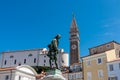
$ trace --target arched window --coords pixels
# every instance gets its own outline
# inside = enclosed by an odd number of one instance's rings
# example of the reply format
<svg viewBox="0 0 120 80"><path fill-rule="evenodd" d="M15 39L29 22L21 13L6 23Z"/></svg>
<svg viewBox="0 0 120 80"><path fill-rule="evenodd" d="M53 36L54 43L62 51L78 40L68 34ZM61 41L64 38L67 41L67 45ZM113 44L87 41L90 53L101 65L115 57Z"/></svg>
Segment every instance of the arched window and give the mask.
<svg viewBox="0 0 120 80"><path fill-rule="evenodd" d="M36 63L36 58L34 58L34 63Z"/></svg>
<svg viewBox="0 0 120 80"><path fill-rule="evenodd" d="M9 80L9 75L6 75L5 80Z"/></svg>
<svg viewBox="0 0 120 80"><path fill-rule="evenodd" d="M13 58L15 56L11 55L10 58Z"/></svg>
<svg viewBox="0 0 120 80"><path fill-rule="evenodd" d="M7 63L7 60L5 60L4 65L8 64Z"/></svg>
<svg viewBox="0 0 120 80"><path fill-rule="evenodd" d="M93 48L92 50L92 54L96 54L97 52L96 48Z"/></svg>
<svg viewBox="0 0 120 80"><path fill-rule="evenodd" d="M26 59L24 59L24 65L26 63Z"/></svg>
<svg viewBox="0 0 120 80"><path fill-rule="evenodd" d="M107 44L106 47L108 49L110 49L110 44Z"/></svg>
<svg viewBox="0 0 120 80"><path fill-rule="evenodd" d="M21 66L21 63L19 63L19 66Z"/></svg>
<svg viewBox="0 0 120 80"><path fill-rule="evenodd" d="M28 57L32 56L31 52L28 56L30 56Z"/></svg>
<svg viewBox="0 0 120 80"><path fill-rule="evenodd" d="M44 60L44 63L46 63L46 60Z"/></svg>

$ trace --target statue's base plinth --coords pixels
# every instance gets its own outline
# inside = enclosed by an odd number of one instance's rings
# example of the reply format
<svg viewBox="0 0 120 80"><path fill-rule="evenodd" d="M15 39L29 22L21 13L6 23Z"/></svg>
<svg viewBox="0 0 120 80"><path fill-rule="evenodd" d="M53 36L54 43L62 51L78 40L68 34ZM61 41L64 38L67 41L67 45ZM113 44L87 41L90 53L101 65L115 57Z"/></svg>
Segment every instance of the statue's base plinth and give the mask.
<svg viewBox="0 0 120 80"><path fill-rule="evenodd" d="M67 80L62 76L62 72L60 70L56 69L50 69L52 70L48 70L46 73L46 76L41 80Z"/></svg>

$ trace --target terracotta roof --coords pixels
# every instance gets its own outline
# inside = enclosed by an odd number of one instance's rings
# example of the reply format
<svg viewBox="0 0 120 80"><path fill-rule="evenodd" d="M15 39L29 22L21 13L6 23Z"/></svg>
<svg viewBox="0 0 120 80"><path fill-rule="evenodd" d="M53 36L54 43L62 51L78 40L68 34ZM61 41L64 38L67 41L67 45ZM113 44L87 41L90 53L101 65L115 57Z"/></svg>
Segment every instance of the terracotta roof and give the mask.
<svg viewBox="0 0 120 80"><path fill-rule="evenodd" d="M17 68L13 67L10 67L6 68L0 68L0 71L4 71L11 70L15 70Z"/></svg>

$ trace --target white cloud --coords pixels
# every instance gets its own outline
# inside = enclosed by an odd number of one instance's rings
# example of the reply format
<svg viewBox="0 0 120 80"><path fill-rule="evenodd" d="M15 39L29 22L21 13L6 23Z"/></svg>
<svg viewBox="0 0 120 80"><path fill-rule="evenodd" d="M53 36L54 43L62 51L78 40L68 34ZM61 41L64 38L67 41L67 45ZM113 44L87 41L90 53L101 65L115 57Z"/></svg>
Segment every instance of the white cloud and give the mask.
<svg viewBox="0 0 120 80"><path fill-rule="evenodd" d="M106 24L102 26L106 28L109 27L111 26L109 24Z"/></svg>
<svg viewBox="0 0 120 80"><path fill-rule="evenodd" d="M106 28L114 28L112 27L116 28L114 27L120 27L120 19L114 19L112 20L111 18L110 20L106 20L103 24L103 27Z"/></svg>
<svg viewBox="0 0 120 80"><path fill-rule="evenodd" d="M112 32L107 32L103 34L106 36L113 36L115 34Z"/></svg>

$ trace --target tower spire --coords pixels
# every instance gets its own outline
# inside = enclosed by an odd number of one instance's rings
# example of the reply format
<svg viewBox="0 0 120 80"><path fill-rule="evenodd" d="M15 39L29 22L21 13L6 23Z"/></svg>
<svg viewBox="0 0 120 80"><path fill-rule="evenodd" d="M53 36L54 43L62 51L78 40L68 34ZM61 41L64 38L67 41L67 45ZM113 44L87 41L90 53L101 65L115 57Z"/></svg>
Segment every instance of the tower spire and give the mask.
<svg viewBox="0 0 120 80"><path fill-rule="evenodd" d="M71 65L75 63L80 63L80 48L79 41L80 43L79 35L78 26L77 28L76 20L74 14L72 14L72 23L70 29L70 65Z"/></svg>
<svg viewBox="0 0 120 80"><path fill-rule="evenodd" d="M70 32L78 32L78 29L75 17L75 14L72 14L72 23L70 28Z"/></svg>
<svg viewBox="0 0 120 80"><path fill-rule="evenodd" d="M75 14L73 12L72 14L72 18L75 18Z"/></svg>

